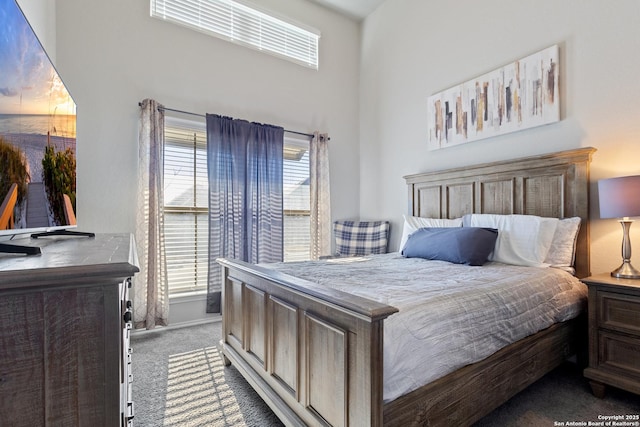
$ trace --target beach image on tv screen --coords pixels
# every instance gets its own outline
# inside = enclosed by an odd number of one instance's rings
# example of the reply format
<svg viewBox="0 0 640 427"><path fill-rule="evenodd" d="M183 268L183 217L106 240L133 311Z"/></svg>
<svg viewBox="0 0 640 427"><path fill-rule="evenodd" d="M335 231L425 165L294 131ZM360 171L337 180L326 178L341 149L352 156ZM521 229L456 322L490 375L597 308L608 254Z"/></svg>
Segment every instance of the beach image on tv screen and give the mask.
<svg viewBox="0 0 640 427"><path fill-rule="evenodd" d="M71 225L75 225L76 181L76 105L27 20L15 0L0 0L0 230L29 229Z"/></svg>

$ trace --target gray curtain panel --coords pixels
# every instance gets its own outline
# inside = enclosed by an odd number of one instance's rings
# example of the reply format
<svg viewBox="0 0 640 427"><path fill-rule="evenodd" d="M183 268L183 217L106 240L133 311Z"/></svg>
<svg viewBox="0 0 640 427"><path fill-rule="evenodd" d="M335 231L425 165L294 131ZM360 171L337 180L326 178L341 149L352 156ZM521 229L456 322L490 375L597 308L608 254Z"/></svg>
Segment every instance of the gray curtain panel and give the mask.
<svg viewBox="0 0 640 427"><path fill-rule="evenodd" d="M322 134L318 132L314 132L313 137L310 143L310 186L311 208L310 216L311 236L311 259L318 259L322 256L326 256L331 254L331 242L332 230L330 196L329 155L329 149L328 144L329 138L326 133Z"/></svg>
<svg viewBox="0 0 640 427"><path fill-rule="evenodd" d="M134 306L134 328L152 329L156 326L166 326L168 322L169 301L164 239L163 165L164 161L164 115L161 105L154 100L146 99L141 102L138 146L139 145L138 193L136 215L136 230L135 235L140 272L134 276L133 296Z"/></svg>
<svg viewBox="0 0 640 427"><path fill-rule="evenodd" d="M207 113L207 153L209 188L209 266L207 312L220 312L221 268L215 261L219 256L255 263L283 261L283 154L284 128L255 123Z"/></svg>

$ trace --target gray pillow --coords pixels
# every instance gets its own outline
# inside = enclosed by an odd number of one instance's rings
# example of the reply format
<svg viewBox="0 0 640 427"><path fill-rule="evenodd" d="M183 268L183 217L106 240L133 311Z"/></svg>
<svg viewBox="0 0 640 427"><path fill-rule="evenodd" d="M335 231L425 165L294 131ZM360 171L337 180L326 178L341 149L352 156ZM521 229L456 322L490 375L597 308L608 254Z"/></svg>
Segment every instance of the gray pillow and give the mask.
<svg viewBox="0 0 640 427"><path fill-rule="evenodd" d="M409 235L407 242L402 251L403 256L409 258L417 257L432 260L440 260L458 264L465 264L473 266L480 266L484 264L493 250L498 236L498 230L492 228L472 227L463 227L459 228L421 228Z"/></svg>

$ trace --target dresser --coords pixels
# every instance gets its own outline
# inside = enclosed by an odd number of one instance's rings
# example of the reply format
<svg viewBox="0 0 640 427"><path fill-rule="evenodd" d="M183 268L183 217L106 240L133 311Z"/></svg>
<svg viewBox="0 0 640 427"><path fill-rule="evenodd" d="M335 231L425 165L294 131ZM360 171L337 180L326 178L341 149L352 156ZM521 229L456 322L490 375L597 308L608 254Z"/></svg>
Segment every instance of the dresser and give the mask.
<svg viewBox="0 0 640 427"><path fill-rule="evenodd" d="M608 273L581 279L589 287L589 364L583 373L589 380L593 393L598 397L603 397L607 385L640 394L640 280L613 278Z"/></svg>
<svg viewBox="0 0 640 427"><path fill-rule="evenodd" d="M20 255L0 254L0 425L33 427L38 426L90 426L119 427L132 425L133 407L131 396L131 353L129 347L129 336L131 329L131 304L129 297L131 278L138 270L133 237L128 234L98 234L95 238L79 237L46 237L38 239L20 239L19 244L41 247L41 255Z"/></svg>

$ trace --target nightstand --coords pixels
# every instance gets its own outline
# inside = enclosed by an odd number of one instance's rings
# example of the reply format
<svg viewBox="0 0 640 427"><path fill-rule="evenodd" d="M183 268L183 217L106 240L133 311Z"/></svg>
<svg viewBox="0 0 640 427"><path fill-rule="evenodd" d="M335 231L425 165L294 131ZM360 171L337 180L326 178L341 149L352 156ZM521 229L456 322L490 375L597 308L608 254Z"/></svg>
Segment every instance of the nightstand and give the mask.
<svg viewBox="0 0 640 427"><path fill-rule="evenodd" d="M588 378L594 395L601 398L605 393L606 386L609 385L635 393L640 395L640 279L617 279L607 273L581 279L589 288L588 300L589 344L589 364L583 374Z"/></svg>

